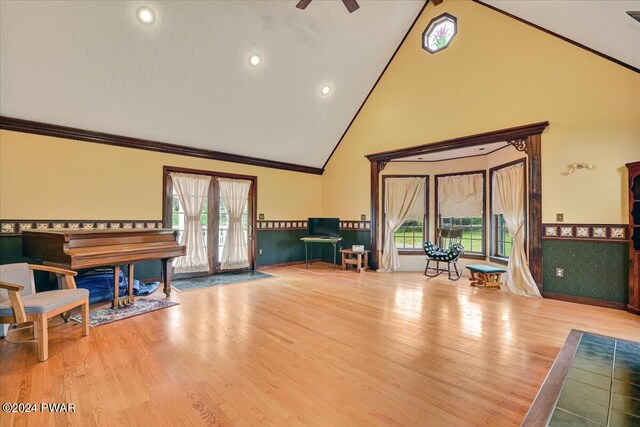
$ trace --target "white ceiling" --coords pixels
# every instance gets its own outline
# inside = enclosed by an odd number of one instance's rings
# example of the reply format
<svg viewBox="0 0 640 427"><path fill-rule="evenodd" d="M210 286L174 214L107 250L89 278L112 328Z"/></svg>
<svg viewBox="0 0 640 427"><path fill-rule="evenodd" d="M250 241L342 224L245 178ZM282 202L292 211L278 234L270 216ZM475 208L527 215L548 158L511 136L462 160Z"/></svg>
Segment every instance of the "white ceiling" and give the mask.
<svg viewBox="0 0 640 427"><path fill-rule="evenodd" d="M341 1L314 0L303 12L295 7L297 0L254 1L18 1L0 0L0 114L7 116L317 167L321 168L421 8L425 0L359 0L361 8L349 15ZM640 10L640 0L622 0L485 0L485 2L634 66L640 67L640 24L625 13L629 10ZM135 19L135 12L140 5L149 5L158 15L153 26L144 26ZM251 69L247 58L254 52L262 56L262 66ZM321 85L330 84L333 92L325 98L320 95Z"/></svg>
<svg viewBox="0 0 640 427"><path fill-rule="evenodd" d="M440 161L475 156L485 155L510 145L506 142L503 141L494 143L456 149L453 149L417 155L391 160L394 161L404 161L427 162Z"/></svg>
<svg viewBox="0 0 640 427"><path fill-rule="evenodd" d="M425 2L421 0L360 1L360 9L350 14L340 1L314 1L303 11L294 7L298 0L276 1L0 1L0 114L7 116L311 166L321 168ZM148 5L156 12L157 20L152 26L143 26L134 17L139 6ZM257 52L263 59L261 67L250 68L247 57ZM329 96L320 96L320 87L328 82L333 88Z"/></svg>
<svg viewBox="0 0 640 427"><path fill-rule="evenodd" d="M640 23L628 15L626 11L640 11L640 0L549 0L545 1L537 0L481 0L484 2L586 46L640 69Z"/></svg>

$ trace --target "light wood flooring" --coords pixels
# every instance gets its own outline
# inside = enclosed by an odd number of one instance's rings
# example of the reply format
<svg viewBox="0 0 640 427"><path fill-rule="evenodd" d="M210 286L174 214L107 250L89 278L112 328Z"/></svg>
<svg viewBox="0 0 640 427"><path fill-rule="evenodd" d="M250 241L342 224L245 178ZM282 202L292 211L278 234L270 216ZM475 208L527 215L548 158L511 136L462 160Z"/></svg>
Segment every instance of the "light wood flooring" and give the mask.
<svg viewBox="0 0 640 427"><path fill-rule="evenodd" d="M171 295L181 305L92 329L89 337L81 337L80 325L54 320L50 330L49 361L38 364L35 344L16 345L0 340L0 402L72 402L78 411L70 414L0 414L0 425L172 426L293 425L351 426L364 425L414 426L519 425L572 327L640 342L640 317L625 312L558 301L529 299L494 290L470 288L466 278L454 284L444 279L427 279L419 273L377 274L334 271L326 264L314 264L308 272L302 265L263 270L277 277Z"/></svg>

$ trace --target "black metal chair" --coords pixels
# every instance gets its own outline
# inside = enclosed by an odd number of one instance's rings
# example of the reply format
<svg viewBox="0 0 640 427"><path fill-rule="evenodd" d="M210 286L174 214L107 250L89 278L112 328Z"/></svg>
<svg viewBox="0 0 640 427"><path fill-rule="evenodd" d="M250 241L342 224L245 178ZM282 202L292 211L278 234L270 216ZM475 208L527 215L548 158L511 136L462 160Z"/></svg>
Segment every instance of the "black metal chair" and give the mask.
<svg viewBox="0 0 640 427"><path fill-rule="evenodd" d="M428 277L435 277L447 271L449 280L456 281L461 277L462 271L457 269L457 262L460 256L464 252L464 248L461 243L463 233L463 229L438 229L437 233L440 246L436 245L431 242L425 242L423 247L427 256L427 263L424 274ZM447 262L447 268L441 268L439 262ZM435 262L436 266L431 268L431 262ZM443 249L447 244L449 249Z"/></svg>

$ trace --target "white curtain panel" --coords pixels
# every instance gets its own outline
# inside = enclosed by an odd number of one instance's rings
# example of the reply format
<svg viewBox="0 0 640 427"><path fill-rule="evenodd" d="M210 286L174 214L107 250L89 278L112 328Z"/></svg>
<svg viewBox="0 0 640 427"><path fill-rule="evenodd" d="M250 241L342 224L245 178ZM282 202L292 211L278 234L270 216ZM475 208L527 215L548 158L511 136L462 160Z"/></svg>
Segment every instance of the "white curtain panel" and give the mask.
<svg viewBox="0 0 640 427"><path fill-rule="evenodd" d="M200 217L203 204L207 196L209 187L211 180L211 176L177 173L170 173L173 185L185 213L185 226L179 243L186 246L186 255L175 259L173 264L175 273L189 273L207 271L209 270L209 265L207 253L204 243L204 239Z"/></svg>
<svg viewBox="0 0 640 427"><path fill-rule="evenodd" d="M425 178L385 178L385 225L383 254L381 260L381 268L377 271L386 273L398 270L400 266L400 260L395 243L394 235L409 215L417 200L420 200L425 190Z"/></svg>
<svg viewBox="0 0 640 427"><path fill-rule="evenodd" d="M484 182L482 174L469 174L465 175L455 175L442 177L438 177L438 203L440 216L444 218L454 217L459 218L477 218L483 216L483 188Z"/></svg>
<svg viewBox="0 0 640 427"><path fill-rule="evenodd" d="M226 179L221 178L219 181L220 193L226 207L229 217L229 225L224 242L221 263L221 269L225 270L249 267L248 250L248 242L242 227L242 215L248 203L248 198L251 182L246 180Z"/></svg>
<svg viewBox="0 0 640 427"><path fill-rule="evenodd" d="M509 291L515 294L531 297L542 297L528 267L524 245L524 169L522 164L518 164L494 172L493 186L494 202L494 214L503 214L504 220L509 232L513 238L513 244L508 264L505 282Z"/></svg>

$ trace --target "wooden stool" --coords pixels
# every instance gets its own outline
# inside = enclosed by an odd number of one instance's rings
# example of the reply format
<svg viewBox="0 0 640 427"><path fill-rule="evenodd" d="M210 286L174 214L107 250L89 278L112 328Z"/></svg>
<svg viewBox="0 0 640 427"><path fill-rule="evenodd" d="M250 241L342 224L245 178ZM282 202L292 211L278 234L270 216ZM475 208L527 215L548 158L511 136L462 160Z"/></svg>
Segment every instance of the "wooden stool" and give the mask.
<svg viewBox="0 0 640 427"><path fill-rule="evenodd" d="M501 273L507 273L505 269L484 265L470 265L465 267L470 270L471 276L471 286L474 286L488 288L500 288L502 284L501 279Z"/></svg>
<svg viewBox="0 0 640 427"><path fill-rule="evenodd" d="M357 272L361 272L364 270L368 270L368 255L370 250L359 251L355 251L348 249L341 249L340 251L342 255L342 269L347 270L349 265L355 265Z"/></svg>

